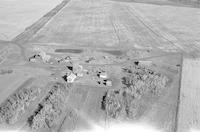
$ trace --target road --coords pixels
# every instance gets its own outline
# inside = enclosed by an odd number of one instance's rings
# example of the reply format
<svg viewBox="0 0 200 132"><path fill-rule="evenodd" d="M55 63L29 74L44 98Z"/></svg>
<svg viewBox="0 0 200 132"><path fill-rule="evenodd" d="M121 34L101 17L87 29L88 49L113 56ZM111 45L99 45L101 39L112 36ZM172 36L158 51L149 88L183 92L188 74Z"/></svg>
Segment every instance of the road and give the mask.
<svg viewBox="0 0 200 132"><path fill-rule="evenodd" d="M198 60L196 60L184 59L183 63L182 76L180 96L180 102L178 116L178 123L177 132L187 132L190 130L199 130L200 124L200 107L199 103L200 97L200 80L199 82L200 74L200 68L199 70L200 65L200 61Z"/></svg>

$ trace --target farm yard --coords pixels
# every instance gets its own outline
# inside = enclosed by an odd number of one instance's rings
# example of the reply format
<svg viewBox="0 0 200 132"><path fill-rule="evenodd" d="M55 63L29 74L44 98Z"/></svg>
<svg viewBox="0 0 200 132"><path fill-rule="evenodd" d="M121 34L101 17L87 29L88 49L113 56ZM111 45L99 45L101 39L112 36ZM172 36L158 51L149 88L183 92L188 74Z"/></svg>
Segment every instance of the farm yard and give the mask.
<svg viewBox="0 0 200 132"><path fill-rule="evenodd" d="M198 101L200 93L199 75L200 35L200 9L197 4L191 4L187 2L183 2L163 0L123 0L47 0L33 1L27 0L2 0L0 3L0 30L0 131L11 130L36 132L95 131L95 127L102 131L115 131L114 126L118 127L123 124L130 124L131 128L125 131L146 131L158 132L189 132L192 130L200 130L199 117L199 106ZM124 127L117 129L123 131Z"/></svg>

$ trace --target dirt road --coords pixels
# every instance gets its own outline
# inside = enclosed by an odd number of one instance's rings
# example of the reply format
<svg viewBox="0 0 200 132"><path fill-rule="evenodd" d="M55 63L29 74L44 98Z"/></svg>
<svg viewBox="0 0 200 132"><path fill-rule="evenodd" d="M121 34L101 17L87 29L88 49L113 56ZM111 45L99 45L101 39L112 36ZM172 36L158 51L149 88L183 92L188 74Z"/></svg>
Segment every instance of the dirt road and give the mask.
<svg viewBox="0 0 200 132"><path fill-rule="evenodd" d="M199 131L200 123L199 121L200 117L200 107L199 102L200 96L200 88L199 90L200 83L199 78L200 80L200 71L199 67L200 65L200 61L198 60L184 59L183 64L182 79L180 95L180 101L178 117L178 127L177 132L186 132L190 130L194 130L198 129Z"/></svg>

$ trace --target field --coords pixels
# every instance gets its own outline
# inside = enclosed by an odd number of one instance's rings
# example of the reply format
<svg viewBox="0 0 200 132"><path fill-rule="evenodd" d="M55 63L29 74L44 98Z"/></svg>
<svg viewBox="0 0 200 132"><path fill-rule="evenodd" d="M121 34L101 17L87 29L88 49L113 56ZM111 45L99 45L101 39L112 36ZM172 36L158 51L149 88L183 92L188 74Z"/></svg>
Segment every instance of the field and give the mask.
<svg viewBox="0 0 200 132"><path fill-rule="evenodd" d="M11 40L19 34L25 30L25 28L26 28L32 24L44 15L50 10L55 7L55 6L61 2L61 0L33 0L1 0L0 3L0 30L0 40Z"/></svg>

